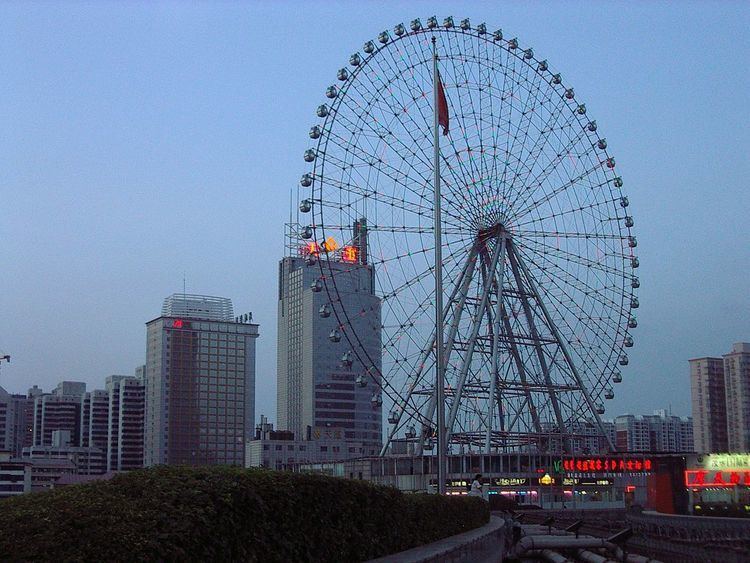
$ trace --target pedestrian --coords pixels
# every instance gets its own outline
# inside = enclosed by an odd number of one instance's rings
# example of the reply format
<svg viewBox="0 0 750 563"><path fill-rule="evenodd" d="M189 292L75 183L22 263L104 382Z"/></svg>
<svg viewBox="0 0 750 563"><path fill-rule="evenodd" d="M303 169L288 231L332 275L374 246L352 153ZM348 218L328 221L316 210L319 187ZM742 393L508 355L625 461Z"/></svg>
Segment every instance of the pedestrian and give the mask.
<svg viewBox="0 0 750 563"><path fill-rule="evenodd" d="M481 482L482 476L481 474L476 474L472 483L471 488L469 492L469 496L474 496L482 498L482 486Z"/></svg>

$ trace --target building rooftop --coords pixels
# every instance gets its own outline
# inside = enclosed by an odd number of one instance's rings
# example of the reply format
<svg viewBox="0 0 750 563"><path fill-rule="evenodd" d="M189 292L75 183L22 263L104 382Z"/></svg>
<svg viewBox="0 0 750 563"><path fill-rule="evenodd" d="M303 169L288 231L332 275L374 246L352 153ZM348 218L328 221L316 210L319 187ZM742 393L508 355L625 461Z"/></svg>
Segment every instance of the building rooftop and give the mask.
<svg viewBox="0 0 750 563"><path fill-rule="evenodd" d="M175 293L165 299L162 308L162 316L173 317L180 317L221 321L232 321L234 317L232 301L228 298L202 295L179 293Z"/></svg>

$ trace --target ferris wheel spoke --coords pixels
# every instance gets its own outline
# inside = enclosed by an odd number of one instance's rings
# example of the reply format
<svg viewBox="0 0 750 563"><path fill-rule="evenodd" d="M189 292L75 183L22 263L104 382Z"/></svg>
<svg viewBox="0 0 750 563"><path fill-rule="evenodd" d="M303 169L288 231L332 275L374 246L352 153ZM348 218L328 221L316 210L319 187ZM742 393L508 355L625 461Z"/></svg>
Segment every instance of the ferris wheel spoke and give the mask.
<svg viewBox="0 0 750 563"><path fill-rule="evenodd" d="M603 200L594 202L583 206L570 208L566 209L546 215L531 218L525 221L514 224L514 228L524 227L524 226L537 224L546 221L561 218L575 214L580 214L585 211L599 210L603 207L609 207L613 206L613 200ZM611 217L603 212L599 222L621 221L623 217Z"/></svg>
<svg viewBox="0 0 750 563"><path fill-rule="evenodd" d="M547 239L565 239L608 240L616 240L622 242L627 241L627 237L619 234L610 233L588 232L545 231L541 230L529 230L515 229L514 234L520 239L534 239L538 238Z"/></svg>
<svg viewBox="0 0 750 563"><path fill-rule="evenodd" d="M430 124L431 121L424 112L426 108L421 105L416 105L420 115L420 121L418 122L413 114L406 111L403 115L409 120L409 125L402 128L411 138L416 145L417 141L414 135L413 131L421 131L425 132L425 124ZM443 180L443 185L452 197L458 197L468 206L469 201L460 189L461 183L449 164L448 169L452 176L451 181L447 180ZM385 68L379 63L381 71L386 72L393 71L388 60L384 59L384 64L388 64L389 68ZM425 94L429 86L425 84L421 94ZM428 62L426 58L421 64L426 67ZM432 151L432 144L429 144L429 151ZM391 51L391 59L395 61ZM430 106L429 114L433 113ZM430 139L429 135L422 138ZM429 161L429 157L426 156L425 160ZM428 90L432 90L431 83ZM441 158L446 159L442 154ZM427 132L431 129L427 127ZM454 185L459 189L454 189Z"/></svg>
<svg viewBox="0 0 750 563"><path fill-rule="evenodd" d="M622 276L624 271L608 264L570 252L565 251L551 245L539 241L535 241L534 249L537 256L539 247L545 251L545 252L563 260L569 262L584 266L592 270L599 271L603 273L618 276ZM620 254L612 254L602 253L602 258L611 257L623 261L627 256ZM552 264L556 265L556 262L545 260L544 264ZM531 251L532 247L524 247Z"/></svg>
<svg viewBox="0 0 750 563"><path fill-rule="evenodd" d="M580 344L585 340L589 345L584 348L584 366L597 365L602 358L596 358L595 342L600 342L606 346L607 342L600 334L611 334L614 329L619 335L619 326L610 318L597 319L593 317L583 308L578 299L569 298L563 301L559 295L548 291L545 295L556 314L555 318L559 319L563 330L569 343L574 345L573 349L579 354L581 353L581 346L575 346L577 340ZM585 319L588 324L587 332L582 333L572 326L568 320L571 311L573 311L573 318ZM549 276L545 278L550 286L554 286L561 290L562 295L569 295L554 277ZM535 265L532 259L526 258L530 264ZM591 334L594 338L593 342L588 339ZM615 311L621 311L619 304Z"/></svg>
<svg viewBox="0 0 750 563"><path fill-rule="evenodd" d="M513 189L515 184L515 179L519 174L520 169L526 166L523 157L524 150L529 134L529 130L532 124L532 118L535 114L535 110L539 101L538 96L540 91L539 84L541 78L537 73L529 70L529 66L525 65L524 73L521 79L527 84L529 72L533 72L533 77L530 83L530 87L521 104L522 106L516 111L520 111L520 116L516 121L515 131L512 132L512 140L509 148L506 154L507 161L515 162L518 166L512 179L508 182L508 171L510 167L506 166L503 170L501 178L501 183L504 187L506 191L503 196L508 197ZM519 148L519 152L517 156L513 153L520 137L522 139Z"/></svg>
<svg viewBox="0 0 750 563"><path fill-rule="evenodd" d="M568 137L565 145L558 148L555 155L535 176L531 177L531 173L539 160L539 155L543 154L541 151L535 160L529 168L529 173L521 179L526 187L526 191L523 195L527 197L533 196L537 189L543 188L549 176L555 172L560 173L563 168L573 165L565 164L566 160L571 158L571 151L578 145L586 133L582 130L573 138ZM552 134L545 137L545 142L551 138L555 138L559 141L563 142L559 135ZM514 207L521 196L520 192L512 202ZM580 158L580 155L574 155L572 158ZM569 177L564 181L569 181Z"/></svg>

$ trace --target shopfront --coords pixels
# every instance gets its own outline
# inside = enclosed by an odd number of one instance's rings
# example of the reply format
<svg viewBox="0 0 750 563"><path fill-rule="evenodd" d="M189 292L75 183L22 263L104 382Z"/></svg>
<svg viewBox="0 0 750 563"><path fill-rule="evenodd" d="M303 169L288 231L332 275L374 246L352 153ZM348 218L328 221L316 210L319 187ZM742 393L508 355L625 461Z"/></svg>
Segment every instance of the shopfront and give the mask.
<svg viewBox="0 0 750 563"><path fill-rule="evenodd" d="M689 502L689 512L695 515L738 517L750 517L750 454L712 454L693 456L688 460L687 468L684 473Z"/></svg>

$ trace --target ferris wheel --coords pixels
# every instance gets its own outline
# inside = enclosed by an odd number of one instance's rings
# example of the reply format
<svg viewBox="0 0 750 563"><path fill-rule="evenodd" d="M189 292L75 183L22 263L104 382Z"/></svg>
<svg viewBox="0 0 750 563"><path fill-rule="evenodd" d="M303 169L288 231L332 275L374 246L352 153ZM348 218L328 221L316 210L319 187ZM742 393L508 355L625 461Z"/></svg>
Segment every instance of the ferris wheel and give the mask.
<svg viewBox="0 0 750 563"><path fill-rule="evenodd" d="M434 236L433 231L433 37L451 126L440 145L446 427L448 446L485 450L572 451L584 436L604 433L601 420L605 401L614 397L613 384L623 381L619 368L629 362L626 350L634 344L628 330L636 327L637 247L628 200L605 139L575 92L549 64L500 30L433 17L384 31L350 57L325 93L327 100L316 108L317 120L308 133L313 143L303 156L309 167L299 181L299 237L311 250L308 265L319 269L319 280L328 301L319 314L334 317L338 327L331 331L330 346L350 366L352 354L365 369L356 382L373 388L372 403L389 413L383 453L394 438L414 441L420 450L432 449L436 429ZM343 262L370 271L377 303L368 294L359 300ZM370 315L379 346L368 346L359 321Z"/></svg>

